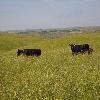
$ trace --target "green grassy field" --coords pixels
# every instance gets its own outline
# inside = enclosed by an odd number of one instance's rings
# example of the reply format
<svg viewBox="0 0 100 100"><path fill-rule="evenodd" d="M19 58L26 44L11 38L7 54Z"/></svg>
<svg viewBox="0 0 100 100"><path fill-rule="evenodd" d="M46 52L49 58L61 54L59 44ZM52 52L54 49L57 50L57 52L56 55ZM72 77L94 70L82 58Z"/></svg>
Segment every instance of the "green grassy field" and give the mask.
<svg viewBox="0 0 100 100"><path fill-rule="evenodd" d="M100 100L100 33L85 33L83 34L69 34L64 37L51 39L47 39L42 37L30 34L31 35L23 34L25 35L19 34L0 34L0 100ZM76 56L72 56L70 48L68 45L70 43L74 43L79 44L88 43L94 50L93 54L89 55L87 54L81 55L83 54L79 54ZM38 57L30 57L22 56L16 57L16 53L18 49L23 49L26 48L40 48L42 51L42 55Z"/></svg>

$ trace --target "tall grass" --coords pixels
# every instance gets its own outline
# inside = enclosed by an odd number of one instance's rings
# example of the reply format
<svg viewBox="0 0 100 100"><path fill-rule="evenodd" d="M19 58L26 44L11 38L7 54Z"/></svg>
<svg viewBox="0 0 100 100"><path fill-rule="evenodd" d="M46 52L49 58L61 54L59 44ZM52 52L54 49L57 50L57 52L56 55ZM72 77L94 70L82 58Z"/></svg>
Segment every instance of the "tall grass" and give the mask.
<svg viewBox="0 0 100 100"><path fill-rule="evenodd" d="M32 35L24 35L10 34L0 35L0 100L99 100L100 98L100 33L91 33L89 34L85 33L83 34L71 34L65 37L52 39L46 39ZM89 55L88 54L82 55L80 54L76 56L72 56L70 48L68 45L70 43L77 43L75 44L89 43L91 48L95 49L94 50L93 54ZM42 55L38 57L31 57L21 56L17 57L16 54L18 47L19 49L28 48L40 48L42 51Z"/></svg>

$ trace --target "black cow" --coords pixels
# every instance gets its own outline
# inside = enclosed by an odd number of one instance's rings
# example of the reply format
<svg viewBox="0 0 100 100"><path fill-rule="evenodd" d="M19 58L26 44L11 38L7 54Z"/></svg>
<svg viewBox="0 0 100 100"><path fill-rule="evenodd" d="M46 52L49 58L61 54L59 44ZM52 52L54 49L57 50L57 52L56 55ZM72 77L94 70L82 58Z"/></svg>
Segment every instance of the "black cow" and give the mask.
<svg viewBox="0 0 100 100"><path fill-rule="evenodd" d="M89 45L87 44L79 45L73 44L69 44L70 47L71 45L72 55L76 54L76 56L79 52L83 54L83 52L84 54L87 50L89 55Z"/></svg>
<svg viewBox="0 0 100 100"><path fill-rule="evenodd" d="M41 55L41 50L39 49L27 49L19 50L18 48L17 55L18 56L22 54L28 56L37 56Z"/></svg>

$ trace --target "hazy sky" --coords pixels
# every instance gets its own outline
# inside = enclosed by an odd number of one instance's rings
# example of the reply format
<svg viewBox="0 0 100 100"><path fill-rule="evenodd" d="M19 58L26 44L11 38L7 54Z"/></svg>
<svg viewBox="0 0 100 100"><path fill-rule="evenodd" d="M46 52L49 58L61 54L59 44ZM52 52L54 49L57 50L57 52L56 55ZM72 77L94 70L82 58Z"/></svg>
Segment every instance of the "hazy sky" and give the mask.
<svg viewBox="0 0 100 100"><path fill-rule="evenodd" d="M0 0L0 30L7 30L24 29L29 29L34 28L32 29L43 28L61 28L66 27L83 26L96 26L100 25L100 0Z"/></svg>

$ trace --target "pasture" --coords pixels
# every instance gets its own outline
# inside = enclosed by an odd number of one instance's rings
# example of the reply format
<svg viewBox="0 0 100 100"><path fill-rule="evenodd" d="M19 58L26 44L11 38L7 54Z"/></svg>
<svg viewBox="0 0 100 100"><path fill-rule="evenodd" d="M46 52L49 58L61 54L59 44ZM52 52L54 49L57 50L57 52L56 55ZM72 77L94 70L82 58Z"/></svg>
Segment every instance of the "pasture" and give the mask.
<svg viewBox="0 0 100 100"><path fill-rule="evenodd" d="M44 38L44 37L32 34L0 34L0 100L100 100L100 33L93 33L73 34L69 34L63 37L59 38L49 39L51 38ZM81 54L76 55L78 56L72 56L71 51L69 46L67 46L71 43L81 44L86 43L87 43L91 46L90 47L94 49L93 54L88 55L87 53L83 55ZM22 55L17 57L16 53L18 49L23 49L26 48L37 48L41 49L41 56L37 57L25 56Z"/></svg>

